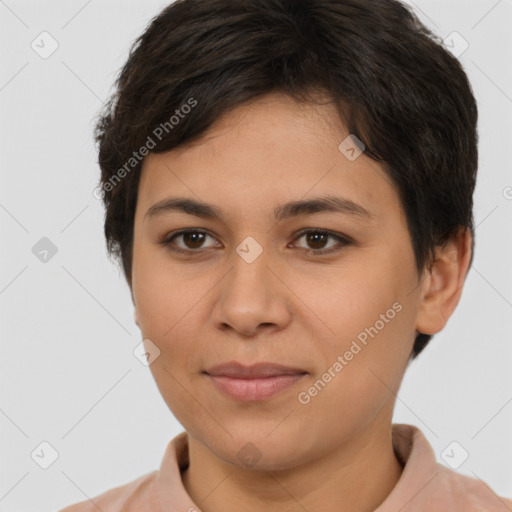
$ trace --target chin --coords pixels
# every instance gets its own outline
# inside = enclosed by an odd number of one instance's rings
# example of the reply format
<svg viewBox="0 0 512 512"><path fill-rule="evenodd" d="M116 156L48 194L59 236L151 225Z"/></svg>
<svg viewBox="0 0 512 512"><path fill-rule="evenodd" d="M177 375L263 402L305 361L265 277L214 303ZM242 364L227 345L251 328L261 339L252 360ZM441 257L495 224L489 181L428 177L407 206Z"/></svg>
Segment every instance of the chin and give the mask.
<svg viewBox="0 0 512 512"><path fill-rule="evenodd" d="M217 457L233 465L251 470L262 470L271 471L291 469L297 465L307 455L305 451L309 452L310 448L304 445L304 439L302 435L289 433L281 426L276 429L276 423L271 428L254 426L236 431L232 428L229 429L232 437L227 434L220 440L210 440L206 444Z"/></svg>

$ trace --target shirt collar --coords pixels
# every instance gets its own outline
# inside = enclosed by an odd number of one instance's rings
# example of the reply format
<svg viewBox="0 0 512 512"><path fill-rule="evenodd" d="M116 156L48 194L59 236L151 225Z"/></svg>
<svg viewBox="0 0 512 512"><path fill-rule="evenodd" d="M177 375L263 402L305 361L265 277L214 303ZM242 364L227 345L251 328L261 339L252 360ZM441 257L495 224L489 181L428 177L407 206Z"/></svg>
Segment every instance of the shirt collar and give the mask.
<svg viewBox="0 0 512 512"><path fill-rule="evenodd" d="M404 467L400 479L383 503L374 512L395 512L399 510L405 512L411 510L419 512L423 510L432 510L427 503L424 509L424 504L428 501L425 497L432 493L433 488L437 488L439 484L439 476L440 468L437 463L434 451L421 431L416 426L395 423L392 427L392 439L395 455Z"/></svg>

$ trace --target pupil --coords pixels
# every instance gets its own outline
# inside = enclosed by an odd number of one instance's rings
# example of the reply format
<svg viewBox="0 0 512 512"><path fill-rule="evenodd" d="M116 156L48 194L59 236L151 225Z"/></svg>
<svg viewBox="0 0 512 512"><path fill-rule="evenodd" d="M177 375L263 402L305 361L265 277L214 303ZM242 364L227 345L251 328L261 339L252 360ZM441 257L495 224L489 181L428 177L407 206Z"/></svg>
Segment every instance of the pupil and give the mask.
<svg viewBox="0 0 512 512"><path fill-rule="evenodd" d="M308 240L308 244L313 244L313 248L316 249L320 249L322 248L324 244L320 243L321 247L315 247L314 244L318 242L320 238L324 238L323 242L325 243L325 236L327 235L320 233L311 233L307 235Z"/></svg>
<svg viewBox="0 0 512 512"><path fill-rule="evenodd" d="M191 248L196 248L200 247L203 240L204 234L202 233L188 233L184 235L185 244L189 246L191 246Z"/></svg>

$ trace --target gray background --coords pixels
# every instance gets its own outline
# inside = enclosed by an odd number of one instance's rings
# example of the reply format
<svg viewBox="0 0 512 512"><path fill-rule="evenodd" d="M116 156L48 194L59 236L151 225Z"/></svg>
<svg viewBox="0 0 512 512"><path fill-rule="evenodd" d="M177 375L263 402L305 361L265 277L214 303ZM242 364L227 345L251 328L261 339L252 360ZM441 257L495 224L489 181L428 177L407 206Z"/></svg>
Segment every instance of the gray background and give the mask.
<svg viewBox="0 0 512 512"><path fill-rule="evenodd" d="M103 209L92 193L99 173L91 134L95 115L110 92L116 73L127 57L129 45L168 1L38 1L0 0L0 173L0 217L2 237L0 288L1 324L1 436L0 511L50 511L93 496L157 469L168 441L183 429L163 402L148 370L131 352L142 341L134 319L129 291L118 269L107 259L103 236ZM480 168L475 200L477 243L473 268L469 272L461 303L442 334L437 335L416 363L411 364L398 396L394 422L415 424L423 430L443 464L441 453L455 439L470 455L457 471L485 480L499 494L512 497L512 386L510 377L512 310L512 236L512 178L509 153L512 129L511 0L482 0L477 2L416 0L413 4L421 19L444 39L455 30L470 45L459 57L471 80L480 107ZM42 47L40 32L48 31L60 46L45 60L30 47L33 40ZM44 236L58 249L43 262L32 251ZM52 455L41 442L49 442L59 456L47 470L37 465ZM455 51L462 49L460 39L455 41ZM455 446L456 459L462 448Z"/></svg>

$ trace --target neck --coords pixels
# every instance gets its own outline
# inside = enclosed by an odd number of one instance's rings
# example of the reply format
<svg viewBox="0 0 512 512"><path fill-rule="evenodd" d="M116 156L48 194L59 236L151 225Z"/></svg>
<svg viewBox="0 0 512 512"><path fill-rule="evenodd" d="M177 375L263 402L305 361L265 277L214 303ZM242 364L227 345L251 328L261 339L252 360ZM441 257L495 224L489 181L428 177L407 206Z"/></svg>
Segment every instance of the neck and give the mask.
<svg viewBox="0 0 512 512"><path fill-rule="evenodd" d="M189 466L182 474L184 487L194 502L205 512L232 512L242 510L246 512L303 510L329 512L373 512L385 499L401 477L402 467L393 452L390 423L383 429L377 430L370 428L323 456L288 469L274 471L240 468L218 458L207 448L189 435Z"/></svg>

